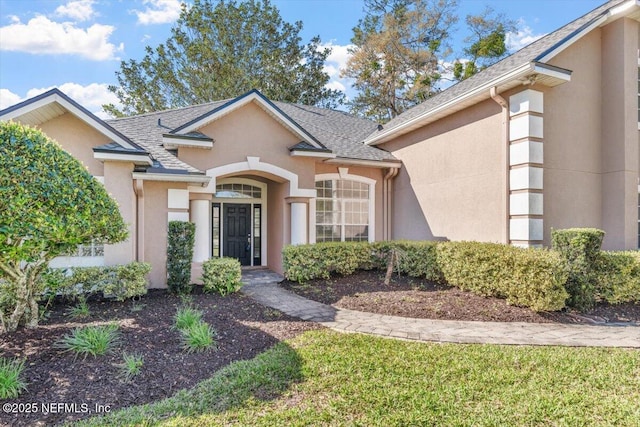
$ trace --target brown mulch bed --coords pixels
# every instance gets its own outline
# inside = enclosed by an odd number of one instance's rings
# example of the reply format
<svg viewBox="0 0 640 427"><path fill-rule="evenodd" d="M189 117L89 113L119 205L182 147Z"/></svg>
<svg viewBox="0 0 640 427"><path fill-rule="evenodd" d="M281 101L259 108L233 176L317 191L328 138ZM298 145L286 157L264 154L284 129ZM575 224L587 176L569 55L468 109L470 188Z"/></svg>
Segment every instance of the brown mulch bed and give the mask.
<svg viewBox="0 0 640 427"><path fill-rule="evenodd" d="M186 353L181 347L180 334L172 329L173 317L181 303L179 298L160 290L152 290L137 303L123 302L89 301L91 317L73 321L65 312L69 306L61 304L54 306L48 319L41 322L41 327L30 330L22 329L14 333L0 336L0 356L26 358L24 377L28 389L12 403L36 403L40 410L34 414L7 414L0 410L0 425L52 425L95 415L95 405L106 405L111 410L155 401L175 394L178 390L192 387L201 381L212 376L216 371L234 361L252 358L278 342L319 326L290 317L280 312L263 306L240 294L223 297L199 293L193 296L193 305L205 311L203 319L217 331L217 348L201 353ZM84 359L55 346L56 341L75 327L114 321L120 323L121 341L112 354ZM114 364L122 363L122 352L141 354L144 359L143 372L128 383L121 380ZM77 406L62 409L62 413L43 414L40 404L72 403ZM82 404L88 404L89 411L85 413Z"/></svg>
<svg viewBox="0 0 640 427"><path fill-rule="evenodd" d="M384 273L377 271L360 271L350 276L333 275L329 280L314 280L303 284L287 281L282 282L281 286L307 298L337 307L382 314L416 318L456 320L511 322L607 324L635 322L640 325L640 304L622 304L618 305L598 304L594 309L584 313L569 311L537 313L527 308L511 306L502 299L480 296L453 287L443 286L420 279L394 274L390 285L384 285Z"/></svg>

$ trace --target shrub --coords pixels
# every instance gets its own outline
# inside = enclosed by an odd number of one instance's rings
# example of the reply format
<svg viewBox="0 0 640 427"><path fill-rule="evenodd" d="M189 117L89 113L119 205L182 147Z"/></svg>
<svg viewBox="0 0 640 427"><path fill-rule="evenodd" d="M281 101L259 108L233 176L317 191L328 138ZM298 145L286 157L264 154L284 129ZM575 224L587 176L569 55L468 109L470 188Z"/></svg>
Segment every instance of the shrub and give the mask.
<svg viewBox="0 0 640 427"><path fill-rule="evenodd" d="M238 291L241 287L241 266L238 260L233 258L211 258L203 263L203 280L204 290L208 292L216 292L223 296Z"/></svg>
<svg viewBox="0 0 640 427"><path fill-rule="evenodd" d="M4 332L15 331L21 324L31 328L37 326L39 318L38 292L39 276L54 257L68 253L79 245L94 240L109 244L125 240L127 233L125 225L116 203L98 181L92 177L84 166L56 143L39 130L12 122L0 122L0 230L0 262L3 266L1 287L11 286L15 298L4 302L5 306L0 313L0 323Z"/></svg>
<svg viewBox="0 0 640 427"><path fill-rule="evenodd" d="M303 283L309 280L320 278L328 279L331 272L347 275L354 273L359 268L369 269L377 266L380 262L373 257L371 245L367 242L326 242L316 244L288 246L283 250L283 265L287 279Z"/></svg>
<svg viewBox="0 0 640 427"><path fill-rule="evenodd" d="M26 390L26 383L21 379L24 368L24 360L10 360L0 356L0 399L12 399L18 397L22 390Z"/></svg>
<svg viewBox="0 0 640 427"><path fill-rule="evenodd" d="M94 356L103 355L112 350L119 340L119 329L118 325L112 324L100 326L91 326L79 328L75 328L71 333L65 335L56 345L62 348L66 351L72 351L79 355L85 356L90 355Z"/></svg>
<svg viewBox="0 0 640 427"><path fill-rule="evenodd" d="M506 298L507 302L514 305L529 307L536 311L553 311L563 308L568 295L563 286L567 278L564 262L558 254L551 251L538 249L525 249L499 244L472 242L445 242L437 244L437 260L447 284L482 295Z"/></svg>
<svg viewBox="0 0 640 427"><path fill-rule="evenodd" d="M640 302L640 251L626 251L624 252L601 252L596 263L596 281L596 293L598 298L612 304L628 302Z"/></svg>
<svg viewBox="0 0 640 427"><path fill-rule="evenodd" d="M215 331L210 325L205 322L200 321L193 324L187 328L181 329L183 348L188 352L195 352L204 351L212 347L214 343Z"/></svg>
<svg viewBox="0 0 640 427"><path fill-rule="evenodd" d="M58 269L51 269L43 275L43 281L41 285L42 296L49 297L59 295L69 298L79 300L87 296L100 293L106 297L112 297L119 301L145 294L147 290L147 275L151 268L149 263L134 262L124 265L101 267L82 267L72 268L67 271L68 275Z"/></svg>
<svg viewBox="0 0 640 427"><path fill-rule="evenodd" d="M179 330L186 329L193 325L202 321L203 312L199 310L188 306L184 306L179 308L174 318L174 327Z"/></svg>
<svg viewBox="0 0 640 427"><path fill-rule="evenodd" d="M144 359L143 356L136 354L129 354L125 352L123 354L123 362L116 365L120 372L120 376L124 382L128 382L141 373L141 369L144 363Z"/></svg>
<svg viewBox="0 0 640 427"><path fill-rule="evenodd" d="M574 228L562 230L552 230L552 248L560 253L566 261L566 267L569 275L565 286L570 296L567 305L583 310L592 307L595 303L595 268L605 232L601 230L589 228Z"/></svg>
<svg viewBox="0 0 640 427"><path fill-rule="evenodd" d="M191 281L191 265L193 257L193 253L195 233L195 224L189 222L179 221L170 221L168 231L167 266L167 273L168 277L167 282L169 290L173 293L178 294L189 294L192 290Z"/></svg>
<svg viewBox="0 0 640 427"><path fill-rule="evenodd" d="M372 243L372 247L375 259L374 264L377 268L386 268L390 250L396 250L399 254L399 272L414 277L418 277L435 282L443 282L442 272L437 262L437 253L436 248L438 243L433 241L386 241Z"/></svg>

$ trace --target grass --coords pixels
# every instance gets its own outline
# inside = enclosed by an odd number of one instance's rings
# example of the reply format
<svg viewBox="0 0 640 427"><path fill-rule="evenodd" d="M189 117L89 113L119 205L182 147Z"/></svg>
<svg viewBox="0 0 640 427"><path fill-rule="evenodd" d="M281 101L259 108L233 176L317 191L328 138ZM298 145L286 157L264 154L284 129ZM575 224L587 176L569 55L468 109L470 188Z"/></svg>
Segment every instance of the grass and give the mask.
<svg viewBox="0 0 640 427"><path fill-rule="evenodd" d="M133 378L141 373L142 366L144 365L144 360L143 356L136 354L129 354L125 352L123 354L123 362L116 365L120 372L120 377L126 382L130 382Z"/></svg>
<svg viewBox="0 0 640 427"><path fill-rule="evenodd" d="M411 425L484 426L511 425L566 425L637 426L640 422L640 352L636 350L614 349L441 344L407 342L355 334L344 334L324 330L308 332L290 341L280 343L251 360L233 363L190 390L182 390L172 397L152 404L130 408L90 420L88 425L151 425L184 426L229 425L383 425L388 426Z"/></svg>
<svg viewBox="0 0 640 427"><path fill-rule="evenodd" d="M83 299L74 306L69 308L66 313L70 317L73 319L78 319L85 318L89 317L91 313L88 305L87 301Z"/></svg>
<svg viewBox="0 0 640 427"><path fill-rule="evenodd" d="M211 348L214 344L215 331L208 323L201 321L193 324L186 328L180 329L182 336L183 347L186 352L198 352L205 351Z"/></svg>
<svg viewBox="0 0 640 427"><path fill-rule="evenodd" d="M65 335L57 344L57 346L65 349L65 351L72 351L79 355L87 356L88 355L96 356L103 355L112 350L114 346L118 343L119 337L119 329L118 325L112 324L100 326L91 326L79 328L75 328L71 333Z"/></svg>
<svg viewBox="0 0 640 427"><path fill-rule="evenodd" d="M179 330L183 330L188 329L194 325L202 321L203 312L202 311L189 306L181 306L177 311L174 317L174 327Z"/></svg>
<svg viewBox="0 0 640 427"><path fill-rule="evenodd" d="M19 360L15 359L11 360L0 356L0 399L12 399L18 397L21 392L26 389L26 384L22 379L22 373L24 369L24 360Z"/></svg>

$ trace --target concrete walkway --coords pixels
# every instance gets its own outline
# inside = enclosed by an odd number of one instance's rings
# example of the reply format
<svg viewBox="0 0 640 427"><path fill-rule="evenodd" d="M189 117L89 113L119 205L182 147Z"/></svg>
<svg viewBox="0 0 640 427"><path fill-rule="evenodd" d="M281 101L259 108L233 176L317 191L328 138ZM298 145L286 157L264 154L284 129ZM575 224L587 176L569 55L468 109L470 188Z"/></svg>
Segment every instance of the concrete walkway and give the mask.
<svg viewBox="0 0 640 427"><path fill-rule="evenodd" d="M476 343L522 345L542 345L640 348L640 326L621 326L546 324L515 322L511 323L418 319L384 315L337 308L306 299L283 289L278 284L284 277L267 270L243 270L243 285L242 292L264 305L302 319L317 322L337 331L364 333L411 340L462 343Z"/></svg>

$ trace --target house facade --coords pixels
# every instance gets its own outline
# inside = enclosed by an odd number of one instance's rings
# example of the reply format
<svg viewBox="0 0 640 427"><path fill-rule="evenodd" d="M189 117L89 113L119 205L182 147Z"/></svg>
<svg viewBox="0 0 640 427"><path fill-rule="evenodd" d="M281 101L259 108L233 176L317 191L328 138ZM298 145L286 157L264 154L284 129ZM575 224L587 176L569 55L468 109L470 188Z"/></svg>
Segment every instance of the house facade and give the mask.
<svg viewBox="0 0 640 427"><path fill-rule="evenodd" d="M368 137L364 143L385 149L404 163L394 183L394 205L403 208L395 211L392 234L396 238L404 238L494 241L525 246L549 246L551 228L594 227L605 230L604 249L637 249L639 244L638 212L639 175L640 83L639 36L640 2L633 0L613 0L399 116Z"/></svg>
<svg viewBox="0 0 640 427"><path fill-rule="evenodd" d="M209 257L232 256L247 266L264 266L282 272L282 249L285 245L332 241L368 241L394 239L439 239L493 241L525 246L549 245L551 228L594 227L606 230L604 246L608 249L639 248L639 198L640 62L638 58L640 23L639 0L612 0L586 15L535 42L507 58L400 115L384 126L337 111L271 101L255 90L234 99L105 121L99 119L56 88L0 112L0 120L15 120L41 129L84 164L117 200L130 232L128 240L116 245L79 247L77 255L55 259L54 266L109 265L139 260L152 263L151 287L166 287L166 253L168 220L183 220L195 223L194 280L199 277L199 265Z"/></svg>

